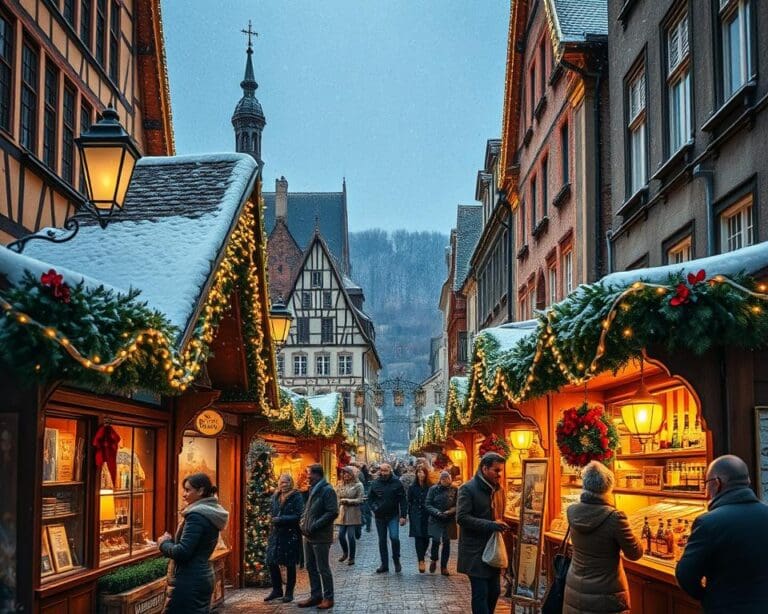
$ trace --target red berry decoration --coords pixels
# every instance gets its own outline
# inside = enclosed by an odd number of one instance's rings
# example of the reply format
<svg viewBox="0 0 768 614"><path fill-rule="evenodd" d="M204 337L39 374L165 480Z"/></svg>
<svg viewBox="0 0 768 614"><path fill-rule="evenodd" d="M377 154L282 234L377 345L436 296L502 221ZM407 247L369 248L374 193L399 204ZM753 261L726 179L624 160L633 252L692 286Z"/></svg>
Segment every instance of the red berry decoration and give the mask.
<svg viewBox="0 0 768 614"><path fill-rule="evenodd" d="M585 403L579 407L566 409L563 413L563 417L558 421L556 429L557 444L561 454L566 463L575 467L582 467L594 460L605 462L613 458L615 450L618 446L619 442L618 432L603 408L598 406L590 407Z"/></svg>

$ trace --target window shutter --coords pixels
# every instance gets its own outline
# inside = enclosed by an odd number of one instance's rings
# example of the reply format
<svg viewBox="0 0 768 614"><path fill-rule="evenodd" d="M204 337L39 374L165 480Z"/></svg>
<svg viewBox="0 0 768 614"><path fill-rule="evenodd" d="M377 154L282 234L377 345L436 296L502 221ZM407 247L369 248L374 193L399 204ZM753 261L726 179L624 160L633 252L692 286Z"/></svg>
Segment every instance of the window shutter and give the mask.
<svg viewBox="0 0 768 614"><path fill-rule="evenodd" d="M680 35L679 24L671 28L668 34L668 72L671 73L676 68L680 61L680 40L679 33Z"/></svg>
<svg viewBox="0 0 768 614"><path fill-rule="evenodd" d="M682 19L679 26L680 32L680 56L681 60L685 58L689 53L689 34L688 15L686 14Z"/></svg>

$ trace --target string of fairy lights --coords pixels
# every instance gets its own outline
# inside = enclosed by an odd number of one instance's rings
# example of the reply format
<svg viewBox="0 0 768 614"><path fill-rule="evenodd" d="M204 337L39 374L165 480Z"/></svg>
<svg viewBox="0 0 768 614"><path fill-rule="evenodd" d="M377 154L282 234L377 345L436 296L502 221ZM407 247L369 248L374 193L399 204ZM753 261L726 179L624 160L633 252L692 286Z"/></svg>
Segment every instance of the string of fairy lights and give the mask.
<svg viewBox="0 0 768 614"><path fill-rule="evenodd" d="M262 319L262 307L259 287L261 274L266 279L266 241L256 241L255 205L248 201L225 250L225 255L214 274L211 288L201 309L198 324L192 337L181 351L174 349L173 342L165 332L152 328L121 334L124 341L111 357L84 353L63 333L54 326L41 323L0 296L0 308L8 319L17 325L26 327L63 349L82 369L110 376L126 362L138 359L141 354L154 356L162 368L169 387L177 393L183 393L197 377L209 354L220 320L230 307L232 293L238 282L243 290L244 316L248 318L252 332L246 348L256 373L249 381L255 387L254 396L260 412L270 420L290 422L294 429L326 438L341 435L346 440L349 436L343 416L343 403L339 396L335 417L316 416L311 404L303 400L294 403L290 398L281 401L278 408L272 407L267 390L269 382L277 379L270 366L276 363L267 359L273 347L266 347ZM255 260L256 249L262 249L261 269Z"/></svg>
<svg viewBox="0 0 768 614"><path fill-rule="evenodd" d="M516 391L501 367L496 367L492 383L488 384L488 358L483 336L479 336L475 345L475 357L469 373L469 393L463 402L459 399L455 383L451 382L444 415L440 416L437 412L425 420L409 448L413 453L429 445L444 442L450 434L452 425L457 424L462 427L470 426L475 420L479 393L488 404L502 397L515 405L527 399L536 380L536 370L546 353L550 356L568 383L573 385L584 386L601 372L600 363L607 351L607 338L612 329L620 311L629 311L632 307L629 299L650 289L660 300L676 289L677 285L669 285L640 281L636 281L617 295L611 302L609 309L601 324L601 332L591 360L578 362L575 366L578 372L568 365L558 344L558 336L554 326L558 316L556 310L552 308L540 313L539 324L535 332L536 342L533 357L522 378L522 383ZM716 275L703 282L710 285L726 284L744 295L762 302L768 301L768 284L758 283L755 291L723 275ZM759 304L752 304L747 306L750 313L756 317L763 315L764 307ZM631 327L625 326L620 333L627 340L636 334Z"/></svg>

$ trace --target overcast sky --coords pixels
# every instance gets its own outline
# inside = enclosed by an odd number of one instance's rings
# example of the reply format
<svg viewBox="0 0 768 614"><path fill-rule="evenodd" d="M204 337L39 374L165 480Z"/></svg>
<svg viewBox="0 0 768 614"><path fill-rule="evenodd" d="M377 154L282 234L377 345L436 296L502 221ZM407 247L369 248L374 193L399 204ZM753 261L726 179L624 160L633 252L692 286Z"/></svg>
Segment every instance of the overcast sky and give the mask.
<svg viewBox="0 0 768 614"><path fill-rule="evenodd" d="M455 224L457 203L474 203L475 175L482 165L486 140L500 136L509 0L327 0L321 1L233 0L162 0L176 145L178 154L234 150L234 138L230 117L242 93L239 84L244 74L246 38L241 32L250 18L259 35L254 45L254 68L259 87L256 94L263 107L267 122L262 143L265 189L272 192L276 177L286 176L290 191L340 191L343 177L347 180L350 231L372 228L449 231Z"/></svg>

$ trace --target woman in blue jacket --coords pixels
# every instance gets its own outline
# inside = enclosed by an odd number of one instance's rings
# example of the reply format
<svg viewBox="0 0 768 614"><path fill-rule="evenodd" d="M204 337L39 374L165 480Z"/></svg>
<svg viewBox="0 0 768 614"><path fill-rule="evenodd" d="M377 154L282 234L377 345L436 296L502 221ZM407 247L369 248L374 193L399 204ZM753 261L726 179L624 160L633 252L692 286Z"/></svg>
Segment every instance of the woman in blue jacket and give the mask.
<svg viewBox="0 0 768 614"><path fill-rule="evenodd" d="M292 602L296 580L296 566L301 560L302 539L299 527L299 521L302 515L304 507L304 501L302 495L295 487L293 477L289 474L282 474L278 481L278 488L271 500L271 506L272 528L268 539L266 560L270 573L272 584L272 592L263 600L267 602L280 598L286 603ZM281 564L286 567L286 584L283 590L280 568Z"/></svg>

